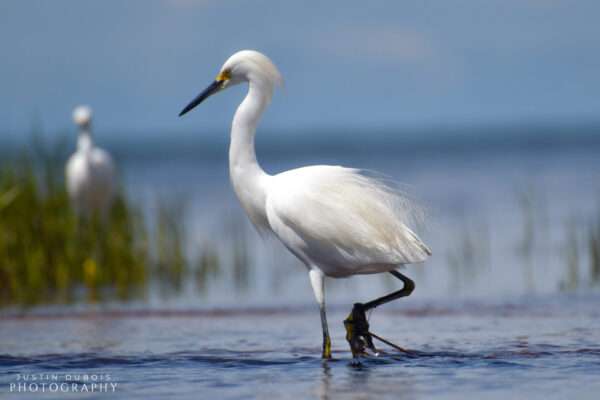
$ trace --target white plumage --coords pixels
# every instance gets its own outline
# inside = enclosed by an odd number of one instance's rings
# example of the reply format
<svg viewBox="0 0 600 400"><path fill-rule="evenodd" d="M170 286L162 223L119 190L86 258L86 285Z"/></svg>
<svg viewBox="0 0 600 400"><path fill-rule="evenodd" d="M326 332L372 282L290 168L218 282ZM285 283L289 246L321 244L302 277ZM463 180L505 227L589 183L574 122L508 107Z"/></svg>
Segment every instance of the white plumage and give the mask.
<svg viewBox="0 0 600 400"><path fill-rule="evenodd" d="M267 189L266 210L270 228L289 249L308 265L316 265L325 275L335 277L383 272L395 269L399 265L424 261L431 252L407 226L406 222L412 219L410 214L412 210L406 198L386 186L380 181L362 174L359 170L333 166L312 166L291 170L274 176Z"/></svg>
<svg viewBox="0 0 600 400"><path fill-rule="evenodd" d="M352 275L376 273L394 270L404 264L423 262L432 252L408 226L414 208L406 198L380 180L369 176L356 169L322 165L300 168L273 175L267 174L257 162L254 146L254 136L260 117L270 102L275 85L281 83L281 76L272 62L264 54L246 49L231 56L222 67L215 81L179 114L184 114L213 94L238 83L249 82L248 93L236 111L232 124L229 157L231 182L243 208L258 229L272 233L307 266L315 296L320 305L324 337L324 358L327 354L326 347L329 337L325 315L324 276L343 277Z"/></svg>
<svg viewBox="0 0 600 400"><path fill-rule="evenodd" d="M91 109L86 106L78 106L73 113L73 119L79 130L76 151L69 159L66 165L66 185L72 206L79 217L89 218L96 213L103 219L106 219L115 194L115 168L111 157L106 151L94 145L91 134L91 120L92 116Z"/></svg>

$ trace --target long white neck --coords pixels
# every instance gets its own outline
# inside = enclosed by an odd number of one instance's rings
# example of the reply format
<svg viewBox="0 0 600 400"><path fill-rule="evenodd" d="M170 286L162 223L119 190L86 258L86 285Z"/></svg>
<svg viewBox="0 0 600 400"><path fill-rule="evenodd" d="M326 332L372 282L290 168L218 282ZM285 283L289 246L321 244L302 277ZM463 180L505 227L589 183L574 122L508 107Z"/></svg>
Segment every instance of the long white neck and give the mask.
<svg viewBox="0 0 600 400"><path fill-rule="evenodd" d="M81 126L80 129L77 142L77 147L78 151L86 152L90 151L93 147L93 141L91 135L89 126Z"/></svg>
<svg viewBox="0 0 600 400"><path fill-rule="evenodd" d="M271 84L264 82L256 82L250 81L248 93L236 111L232 124L229 157L230 177L235 191L240 202L255 225L259 228L264 228L268 227L265 208L266 186L269 176L260 166L256 158L254 140L257 126L262 114L270 102L272 96L273 88Z"/></svg>

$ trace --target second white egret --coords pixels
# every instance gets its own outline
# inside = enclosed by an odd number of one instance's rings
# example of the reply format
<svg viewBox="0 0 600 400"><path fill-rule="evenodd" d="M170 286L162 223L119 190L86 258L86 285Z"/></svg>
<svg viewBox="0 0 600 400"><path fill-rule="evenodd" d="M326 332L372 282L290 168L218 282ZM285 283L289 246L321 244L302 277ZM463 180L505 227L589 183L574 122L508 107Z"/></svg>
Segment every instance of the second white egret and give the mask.
<svg viewBox="0 0 600 400"><path fill-rule="evenodd" d="M111 157L108 152L94 145L91 133L92 110L87 106L77 106L73 113L73 119L79 130L76 151L69 159L66 166L66 186L73 207L78 216L88 218L96 214L105 221L115 194L115 168Z"/></svg>
<svg viewBox="0 0 600 400"><path fill-rule="evenodd" d="M274 234L286 248L306 265L313 291L320 308L323 338L322 358L331 358L331 345L326 316L324 285L324 277L347 277L353 275L389 272L405 284L401 290L367 303L356 303L345 324L350 347L355 357L363 353L367 347L375 351L365 313L369 309L410 294L414 288L414 282L397 270L401 265L422 262L431 254L430 250L408 226L411 206L407 199L378 179L366 175L361 170L337 166L321 165L299 168L272 175L267 174L257 162L254 143L256 129L262 114L270 102L276 85L281 82L281 75L269 58L257 51L245 50L234 54L225 62L214 81L181 111L180 116L191 110L211 95L240 83L248 82L248 93L238 108L232 122L229 156L230 177L234 189L249 218L258 229Z"/></svg>

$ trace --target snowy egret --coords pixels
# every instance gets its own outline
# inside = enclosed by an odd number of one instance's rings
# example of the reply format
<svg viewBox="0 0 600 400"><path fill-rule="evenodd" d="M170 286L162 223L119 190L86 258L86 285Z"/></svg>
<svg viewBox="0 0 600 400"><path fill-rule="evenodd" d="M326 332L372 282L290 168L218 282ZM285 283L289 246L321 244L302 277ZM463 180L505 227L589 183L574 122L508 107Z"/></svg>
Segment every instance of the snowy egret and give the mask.
<svg viewBox="0 0 600 400"><path fill-rule="evenodd" d="M360 356L367 347L375 352L365 312L375 307L411 293L414 288L413 281L396 270L402 265L423 262L432 252L407 225L412 206L405 197L381 181L356 169L325 165L303 167L272 175L267 174L257 162L254 143L256 128L263 112L270 102L275 86L281 83L281 75L268 57L256 51L244 50L234 54L225 62L214 81L181 111L180 116L188 112L210 96L225 89L244 82L248 82L248 92L233 117L229 153L229 165L231 182L239 200L253 224L260 230L274 234L286 248L306 265L314 294L319 305L323 337L323 358L331 358L331 345L326 316L324 289L324 278L389 272L405 284L401 290L367 303L356 303L345 323L347 338L354 357Z"/></svg>
<svg viewBox="0 0 600 400"><path fill-rule="evenodd" d="M78 216L88 218L96 214L105 221L115 193L115 168L111 156L104 150L94 145L91 134L91 128L92 110L86 106L77 106L73 113L73 119L79 130L76 151L69 159L66 165L66 186L73 207Z"/></svg>

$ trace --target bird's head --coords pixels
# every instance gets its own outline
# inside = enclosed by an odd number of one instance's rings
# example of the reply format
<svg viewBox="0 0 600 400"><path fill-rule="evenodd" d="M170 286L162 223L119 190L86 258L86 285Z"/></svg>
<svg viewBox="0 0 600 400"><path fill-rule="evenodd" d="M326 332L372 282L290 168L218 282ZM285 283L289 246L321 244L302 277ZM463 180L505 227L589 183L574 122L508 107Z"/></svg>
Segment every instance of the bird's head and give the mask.
<svg viewBox="0 0 600 400"><path fill-rule="evenodd" d="M81 105L76 107L73 111L73 120L75 124L81 128L88 128L91 123L92 115L92 111L90 107L85 105Z"/></svg>
<svg viewBox="0 0 600 400"><path fill-rule="evenodd" d="M281 75L276 67L268 57L257 51L251 50L242 50L232 55L222 66L214 81L182 110L178 116L181 116L188 112L212 95L232 86L245 82L251 82L255 84L260 85L265 89L272 91L274 86L282 84L282 79Z"/></svg>

